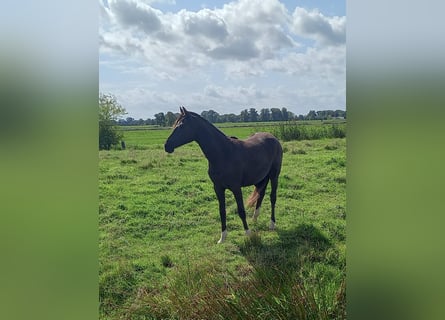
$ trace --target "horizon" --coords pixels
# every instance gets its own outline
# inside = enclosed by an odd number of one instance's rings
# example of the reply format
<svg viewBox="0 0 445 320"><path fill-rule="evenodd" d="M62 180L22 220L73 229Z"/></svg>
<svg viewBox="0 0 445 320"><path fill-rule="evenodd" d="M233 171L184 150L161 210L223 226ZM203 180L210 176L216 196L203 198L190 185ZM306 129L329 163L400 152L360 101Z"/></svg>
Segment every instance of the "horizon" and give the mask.
<svg viewBox="0 0 445 320"><path fill-rule="evenodd" d="M242 109L237 113L232 112L228 113L221 113L216 110L212 109L205 109L200 112L197 112L191 109L190 110L187 106L183 106L189 111L194 112L202 116L202 112L214 111L221 116L233 114L237 116L241 115L242 111L246 110L248 111L252 108L254 108L258 114L262 109L268 109L269 111L274 108L282 110L282 108L286 108L288 112L290 112L296 117L301 115L306 116L311 111L315 111L316 113L320 112L331 111L342 111L347 112L346 107L345 109L339 108L318 109L312 108L306 113L296 113L286 107L266 107L259 109L252 107ZM131 118L135 120L141 120L153 119L155 118L155 113L152 117L142 117L136 118L128 114L125 114L125 117L119 118L117 120L126 120L127 118ZM161 113L166 114L170 112L176 115L180 114L180 111L166 110L168 111L160 111L156 113L156 114Z"/></svg>

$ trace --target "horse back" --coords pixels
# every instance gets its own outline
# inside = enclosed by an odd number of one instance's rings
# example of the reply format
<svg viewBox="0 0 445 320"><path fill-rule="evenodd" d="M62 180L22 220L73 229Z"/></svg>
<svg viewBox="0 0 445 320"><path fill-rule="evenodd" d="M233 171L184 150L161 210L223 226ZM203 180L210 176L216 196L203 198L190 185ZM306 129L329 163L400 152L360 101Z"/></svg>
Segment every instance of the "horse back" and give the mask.
<svg viewBox="0 0 445 320"><path fill-rule="evenodd" d="M249 151L255 152L259 152L261 155L266 154L270 155L274 155L281 158L282 154L282 148L280 143L276 137L269 133L265 132L261 132L253 134L245 140L244 139L245 148Z"/></svg>
<svg viewBox="0 0 445 320"><path fill-rule="evenodd" d="M278 169L281 167L282 157L283 152L282 147L280 143L276 137L269 133L264 132L260 132L252 135L246 139L242 141L242 146L240 151L243 155L244 160L249 167L251 163L260 167L274 167Z"/></svg>

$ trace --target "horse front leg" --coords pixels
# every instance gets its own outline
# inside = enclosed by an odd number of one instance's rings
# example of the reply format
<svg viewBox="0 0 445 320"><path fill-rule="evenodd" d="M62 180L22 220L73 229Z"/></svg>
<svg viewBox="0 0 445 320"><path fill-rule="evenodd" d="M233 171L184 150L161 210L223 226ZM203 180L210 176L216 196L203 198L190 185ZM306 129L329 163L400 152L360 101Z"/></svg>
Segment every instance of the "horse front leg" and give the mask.
<svg viewBox="0 0 445 320"><path fill-rule="evenodd" d="M237 189L232 190L233 193L236 201L238 210L238 214L240 218L242 221L243 225L246 235L250 235L250 231L246 220L246 214L244 206L241 188Z"/></svg>
<svg viewBox="0 0 445 320"><path fill-rule="evenodd" d="M214 189L219 203L219 209L221 224L221 237L219 241L217 243L219 244L224 242L226 238L227 234L226 218L225 197L225 189L214 185Z"/></svg>

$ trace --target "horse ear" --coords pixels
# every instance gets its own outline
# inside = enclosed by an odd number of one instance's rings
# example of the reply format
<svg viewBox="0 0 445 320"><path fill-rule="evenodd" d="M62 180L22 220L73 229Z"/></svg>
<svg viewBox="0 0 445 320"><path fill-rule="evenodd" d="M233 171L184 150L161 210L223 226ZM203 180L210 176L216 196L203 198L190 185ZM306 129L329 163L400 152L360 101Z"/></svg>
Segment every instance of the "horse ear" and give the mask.
<svg viewBox="0 0 445 320"><path fill-rule="evenodd" d="M188 112L185 108L186 107L182 107L182 108L184 112L184 114Z"/></svg>
<svg viewBox="0 0 445 320"><path fill-rule="evenodd" d="M183 108L181 105L180 110L180 111L183 116L184 112Z"/></svg>

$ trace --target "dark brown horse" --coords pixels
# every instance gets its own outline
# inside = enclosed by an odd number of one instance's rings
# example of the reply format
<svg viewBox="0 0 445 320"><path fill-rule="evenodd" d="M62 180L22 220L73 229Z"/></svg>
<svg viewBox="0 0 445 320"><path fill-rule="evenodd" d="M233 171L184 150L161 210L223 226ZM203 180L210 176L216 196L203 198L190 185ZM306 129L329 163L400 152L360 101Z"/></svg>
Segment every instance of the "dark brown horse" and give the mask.
<svg viewBox="0 0 445 320"><path fill-rule="evenodd" d="M268 182L271 181L271 216L270 229L275 229L275 208L278 179L280 173L282 160L282 148L278 140L272 135L268 133L256 133L245 140L228 137L209 122L200 116L181 107L181 113L174 125L173 131L165 143L165 152L172 153L178 147L193 141L198 143L209 163L208 173L214 185L214 189L218 199L222 230L221 237L218 243L222 243L227 235L225 199L225 190L228 189L232 191L236 200L239 216L242 221L246 234L250 233L247 222L241 187L255 185L255 189L248 201L249 206L256 204L254 216L254 221L258 217L261 204L263 200Z"/></svg>

